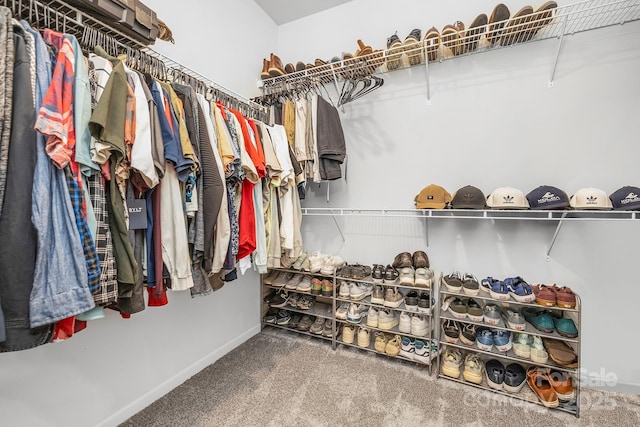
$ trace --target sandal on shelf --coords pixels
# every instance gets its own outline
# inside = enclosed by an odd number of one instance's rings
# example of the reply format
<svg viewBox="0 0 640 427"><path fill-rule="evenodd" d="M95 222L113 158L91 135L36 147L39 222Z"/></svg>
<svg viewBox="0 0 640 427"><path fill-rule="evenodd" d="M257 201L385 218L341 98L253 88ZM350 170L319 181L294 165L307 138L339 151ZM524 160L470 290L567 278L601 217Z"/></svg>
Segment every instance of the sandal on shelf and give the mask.
<svg viewBox="0 0 640 427"><path fill-rule="evenodd" d="M514 278L505 278L504 283L507 288L509 295L515 300L519 302L530 302L535 301L536 297L530 285L520 277L518 276Z"/></svg>
<svg viewBox="0 0 640 427"><path fill-rule="evenodd" d="M577 366L577 356L574 351L566 342L553 339L542 338L543 345L551 359L556 363L562 366L572 368Z"/></svg>

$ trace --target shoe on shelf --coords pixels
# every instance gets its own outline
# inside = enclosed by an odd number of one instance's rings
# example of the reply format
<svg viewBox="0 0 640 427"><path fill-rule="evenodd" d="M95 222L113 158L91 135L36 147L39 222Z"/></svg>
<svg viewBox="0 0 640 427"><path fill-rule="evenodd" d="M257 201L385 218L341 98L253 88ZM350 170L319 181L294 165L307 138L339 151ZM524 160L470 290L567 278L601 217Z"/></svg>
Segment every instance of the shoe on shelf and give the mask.
<svg viewBox="0 0 640 427"><path fill-rule="evenodd" d="M311 290L311 280L309 276L304 275L300 282L296 287L296 291L301 292L310 292Z"/></svg>
<svg viewBox="0 0 640 427"><path fill-rule="evenodd" d="M351 278L352 272L352 268L349 264L344 264L338 271L337 269L336 275L339 277L347 279Z"/></svg>
<svg viewBox="0 0 640 427"><path fill-rule="evenodd" d="M414 349L413 360L423 363L429 363L433 358L437 356L437 345L435 339L430 346L428 340L416 339L414 343Z"/></svg>
<svg viewBox="0 0 640 427"><path fill-rule="evenodd" d="M414 286L415 284L415 270L411 267L404 267L399 269L399 284L405 286Z"/></svg>
<svg viewBox="0 0 640 427"><path fill-rule="evenodd" d="M528 322L540 331L547 333L552 333L555 328L552 315L547 310L540 311L536 311L535 309L528 307L524 307L522 310L522 314Z"/></svg>
<svg viewBox="0 0 640 427"><path fill-rule="evenodd" d="M533 341L530 346L530 359L535 363L542 364L546 364L549 356L546 350L542 341L542 338L538 336L534 336Z"/></svg>
<svg viewBox="0 0 640 427"><path fill-rule="evenodd" d="M398 332L410 334L412 330L411 325L412 327L412 319L411 315L407 312L404 311L400 313L398 329L400 331Z"/></svg>
<svg viewBox="0 0 640 427"><path fill-rule="evenodd" d="M494 304L486 304L483 309L483 319L484 323L494 326L498 325L500 321L501 317L500 310L498 306Z"/></svg>
<svg viewBox="0 0 640 427"><path fill-rule="evenodd" d="M273 285L273 280L277 277L280 272L277 270L271 270L265 275L263 275L263 284L269 285Z"/></svg>
<svg viewBox="0 0 640 427"><path fill-rule="evenodd" d="M527 38L528 32L526 29L529 25L527 24L532 20L533 8L528 5L523 7L517 12L513 16L504 27L500 40L501 46L513 45L511 44L522 42Z"/></svg>
<svg viewBox="0 0 640 427"><path fill-rule="evenodd" d="M384 277L383 279L383 283L389 285L393 285L397 284L398 280L398 271L394 268L391 266L387 265L385 269Z"/></svg>
<svg viewBox="0 0 640 427"><path fill-rule="evenodd" d="M366 322L367 326L373 327L376 328L378 327L379 317L379 313L378 309L374 306L370 306L368 311L367 312L367 318Z"/></svg>
<svg viewBox="0 0 640 427"><path fill-rule="evenodd" d="M512 346L514 353L519 357L526 359L531 359L531 350L532 338L526 333L516 333ZM536 362L539 363L547 363L545 362Z"/></svg>
<svg viewBox="0 0 640 427"><path fill-rule="evenodd" d="M505 368L503 364L499 361L495 359L491 359L486 362L485 367L485 371L487 380L487 384L492 388L498 390L502 390L505 378Z"/></svg>
<svg viewBox="0 0 640 427"><path fill-rule="evenodd" d="M350 304L348 303L341 303L339 307L337 308L335 316L336 316L336 319L342 320L346 320L347 318L348 313Z"/></svg>
<svg viewBox="0 0 640 427"><path fill-rule="evenodd" d="M430 266L430 264L428 256L425 251L415 251L412 256L412 259L413 267L417 269L419 268L423 268L428 269Z"/></svg>
<svg viewBox="0 0 640 427"><path fill-rule="evenodd" d="M477 322L482 322L484 318L484 313L482 308L476 300L470 298L465 301L467 316L469 320Z"/></svg>
<svg viewBox="0 0 640 427"><path fill-rule="evenodd" d="M476 334L477 326L472 324L463 324L462 329L460 335L460 340L465 344L471 346L475 345L476 339Z"/></svg>
<svg viewBox="0 0 640 427"><path fill-rule="evenodd" d="M410 359L415 359L415 344L414 340L407 336L403 336L401 342L401 348L399 354L404 357Z"/></svg>
<svg viewBox="0 0 640 427"><path fill-rule="evenodd" d="M443 330L446 343L457 344L460 334L460 327L457 322L452 320L448 319L443 323Z"/></svg>
<svg viewBox="0 0 640 427"><path fill-rule="evenodd" d="M282 271L273 279L272 284L272 286L279 287L284 287L289 280L290 280L293 275L292 273Z"/></svg>
<svg viewBox="0 0 640 427"><path fill-rule="evenodd" d="M477 47L482 34L485 32L487 23L488 23L488 18L486 14L482 13L483 14L478 15L470 25L464 37L465 41L465 50L470 52L475 50Z"/></svg>
<svg viewBox="0 0 640 427"><path fill-rule="evenodd" d="M337 269L341 268L345 264L343 259L337 255L329 255L324 258L321 266L320 273L324 275L333 275Z"/></svg>
<svg viewBox="0 0 640 427"><path fill-rule="evenodd" d="M386 347L386 345L389 339L385 333L378 331L375 332L374 349L379 352L384 353L385 353Z"/></svg>
<svg viewBox="0 0 640 427"><path fill-rule="evenodd" d="M486 351L491 351L494 343L493 339L493 335L492 331L488 328L482 327L476 328L476 344L479 349Z"/></svg>
<svg viewBox="0 0 640 427"><path fill-rule="evenodd" d="M355 328L357 328L353 325L344 324L342 331L342 342L349 344L353 344L355 337Z"/></svg>
<svg viewBox="0 0 640 427"><path fill-rule="evenodd" d="M419 295L418 302L418 312L423 313L431 313L432 309L432 302L433 302L430 296L429 292L422 291Z"/></svg>
<svg viewBox="0 0 640 427"><path fill-rule="evenodd" d="M332 320L330 319L326 319L324 325L322 333L323 336L327 337L331 337L333 336L332 325Z"/></svg>
<svg viewBox="0 0 640 427"><path fill-rule="evenodd" d="M512 278L505 278L504 283L507 288L509 295L515 300L519 302L531 302L535 301L536 297L530 285L519 276Z"/></svg>
<svg viewBox="0 0 640 427"><path fill-rule="evenodd" d="M261 79L263 80L271 78L271 76L269 73L270 63L268 59L263 59L263 66L261 72Z"/></svg>
<svg viewBox="0 0 640 427"><path fill-rule="evenodd" d="M325 322L325 319L321 317L316 317L315 321L314 322L311 326L309 330L310 333L318 335L321 335L323 331Z"/></svg>
<svg viewBox="0 0 640 427"><path fill-rule="evenodd" d="M526 372L524 368L519 364L515 363L511 363L505 367L504 385L503 386L504 390L511 393L519 393L523 386L526 381Z"/></svg>
<svg viewBox="0 0 640 427"><path fill-rule="evenodd" d="M443 277L443 281L448 291L453 292L458 292L462 291L463 285L463 277L461 273L457 271L450 274Z"/></svg>
<svg viewBox="0 0 640 427"><path fill-rule="evenodd" d="M525 319L520 313L509 308L502 308L501 313L502 317L505 323L509 328L519 331L524 331L525 329L526 323Z"/></svg>
<svg viewBox="0 0 640 427"><path fill-rule="evenodd" d="M445 351L445 355L443 359L442 366L442 373L447 376L454 378L460 378L460 368L462 361L462 356L459 350L454 348L447 348Z"/></svg>
<svg viewBox="0 0 640 427"><path fill-rule="evenodd" d="M394 357L399 355L401 348L401 338L399 335L395 335L393 338L388 341L385 348L385 352L390 356Z"/></svg>
<svg viewBox="0 0 640 427"><path fill-rule="evenodd" d="M559 407L559 402L558 397L551 383L547 374L547 369L533 366L527 370L527 382L532 391L534 392L540 401L545 407L554 408Z"/></svg>
<svg viewBox="0 0 640 427"><path fill-rule="evenodd" d="M369 347L370 343L370 332L369 328L359 327L357 337L357 342L358 346L363 347Z"/></svg>
<svg viewBox="0 0 640 427"><path fill-rule="evenodd" d="M484 370L482 362L479 357L477 353L468 353L465 358L463 376L466 381L477 384L482 384L483 374Z"/></svg>
<svg viewBox="0 0 640 427"><path fill-rule="evenodd" d="M309 271L312 273L316 273L320 272L325 255L324 255L318 251L316 251L309 255Z"/></svg>
<svg viewBox="0 0 640 427"><path fill-rule="evenodd" d="M349 299L350 297L350 291L351 285L349 282L345 281L340 281L339 291L338 292L338 296L343 299Z"/></svg>
<svg viewBox="0 0 640 427"><path fill-rule="evenodd" d="M387 40L386 65L388 70L393 70L398 69L401 59L403 51L402 43L397 35L398 34L392 34Z"/></svg>
<svg viewBox="0 0 640 427"><path fill-rule="evenodd" d="M304 265L305 260L309 259L307 253L303 252L296 260L293 264L291 268L295 270L302 270L302 266Z"/></svg>
<svg viewBox="0 0 640 427"><path fill-rule="evenodd" d="M382 283L384 278L385 272L385 267L381 265L375 264L374 263L373 268L371 274L373 283Z"/></svg>
<svg viewBox="0 0 640 427"><path fill-rule="evenodd" d="M577 356L574 351L566 342L553 339L542 338L543 345L552 360L559 365L567 367L574 367L577 363Z"/></svg>
<svg viewBox="0 0 640 427"><path fill-rule="evenodd" d="M297 328L303 316L297 313L293 313L289 322L288 326L295 329Z"/></svg>
<svg viewBox="0 0 640 427"><path fill-rule="evenodd" d="M263 302L267 304L269 304L272 298L276 296L277 293L276 290L272 289L270 289L268 293L263 297Z"/></svg>
<svg viewBox="0 0 640 427"><path fill-rule="evenodd" d="M512 348L512 334L510 331L500 330L495 330L492 332L493 338L493 343L498 351L502 352L506 352Z"/></svg>
<svg viewBox="0 0 640 427"><path fill-rule="evenodd" d="M404 296L399 292L397 288L393 287L388 287L385 293L384 305L385 307L398 308L404 301Z"/></svg>
<svg viewBox="0 0 640 427"><path fill-rule="evenodd" d="M504 300L509 300L509 294L507 288L503 282L499 280L495 279L491 277L487 277L481 281L480 288L483 291L489 293L492 298L503 301Z"/></svg>
<svg viewBox="0 0 640 427"><path fill-rule="evenodd" d="M576 296L570 288L564 286L557 289L556 292L557 306L563 308L575 309L577 304L576 300Z"/></svg>
<svg viewBox="0 0 640 427"><path fill-rule="evenodd" d="M434 272L429 268L416 268L414 275L415 278L414 281L415 286L418 287L430 289L433 283L434 277Z"/></svg>
<svg viewBox="0 0 640 427"><path fill-rule="evenodd" d="M322 282L321 295L329 297L333 295L333 282L327 279L323 279Z"/></svg>
<svg viewBox="0 0 640 427"><path fill-rule="evenodd" d="M367 288L365 284L363 283L351 283L350 288L350 299L358 301L364 299L367 295Z"/></svg>
<svg viewBox="0 0 640 427"><path fill-rule="evenodd" d="M351 277L352 279L361 280L366 278L370 276L371 274L371 267L358 264L354 264L356 265L351 266Z"/></svg>
<svg viewBox="0 0 640 427"><path fill-rule="evenodd" d="M315 296L307 295L302 295L298 300L297 304L297 308L299 309L306 310L310 309L315 303Z"/></svg>
<svg viewBox="0 0 640 427"><path fill-rule="evenodd" d="M297 259L297 257L291 257L287 254L283 254L280 261L281 267L286 269L290 269Z"/></svg>
<svg viewBox="0 0 640 427"><path fill-rule="evenodd" d="M381 285L375 285L373 291L372 290L371 303L374 304L378 304L383 305L384 303L385 290L384 289Z"/></svg>
<svg viewBox="0 0 640 427"><path fill-rule="evenodd" d="M296 290L299 284L303 278L303 274L299 273L292 275L291 278L286 282L285 287L285 289L292 290Z"/></svg>
<svg viewBox="0 0 640 427"><path fill-rule="evenodd" d="M347 321L353 323L359 323L362 319L362 312L364 308L361 304L353 303L351 303L349 307L349 308L347 316Z"/></svg>
<svg viewBox="0 0 640 427"><path fill-rule="evenodd" d="M561 335L570 338L576 338L578 335L578 331L576 326L573 320L569 318L557 318L553 318L556 331Z"/></svg>
<svg viewBox="0 0 640 427"><path fill-rule="evenodd" d="M284 292L278 292L275 296L270 299L269 304L271 307L278 308L284 307L286 305L289 298L289 294L287 292L283 291Z"/></svg>
<svg viewBox="0 0 640 427"><path fill-rule="evenodd" d="M286 74L291 74L295 72L295 66L291 63L287 63L285 66L284 70Z"/></svg>
<svg viewBox="0 0 640 427"><path fill-rule="evenodd" d="M575 392L572 383L572 378L568 373L553 369L548 369L548 378L557 395L559 401L563 402L567 402L571 400L575 397Z"/></svg>
<svg viewBox="0 0 640 427"><path fill-rule="evenodd" d="M301 296L299 294L295 293L290 293L288 298L285 304L285 307L289 306L293 308L297 308L298 304L299 301Z"/></svg>
<svg viewBox="0 0 640 427"><path fill-rule="evenodd" d="M408 267L412 267L413 266L413 262L412 255L408 252L401 252L395 256L394 260L391 266L399 270L402 268Z"/></svg>
<svg viewBox="0 0 640 427"><path fill-rule="evenodd" d="M285 310L279 310L276 317L275 323L282 326L287 325L288 325L291 319L291 314L289 311Z"/></svg>
<svg viewBox="0 0 640 427"><path fill-rule="evenodd" d="M462 289L465 295L476 296L479 294L479 284L477 278L471 274L467 273L462 277Z"/></svg>
<svg viewBox="0 0 640 427"><path fill-rule="evenodd" d="M464 35L464 25L461 21L457 21L453 24L450 24L445 26L441 32L441 42L443 46L449 50L452 55L457 56L464 53L464 45L461 41L461 36ZM449 54L444 56L451 57Z"/></svg>
<svg viewBox="0 0 640 427"><path fill-rule="evenodd" d="M410 330L410 334L421 337L426 337L429 330L430 323L426 316L419 314L415 314L411 317Z"/></svg>
<svg viewBox="0 0 640 427"><path fill-rule="evenodd" d="M557 296L556 292L557 288L555 285L551 286L549 285L539 284L532 287L535 297L536 304L547 307L552 307L556 306L557 302Z"/></svg>
<svg viewBox="0 0 640 427"><path fill-rule="evenodd" d="M413 290L409 291L411 292L408 292L405 298L405 308L407 311L416 312L418 311L418 295L417 291Z"/></svg>
<svg viewBox="0 0 640 427"><path fill-rule="evenodd" d="M467 306L465 302L461 299L457 297L453 297L455 298L449 303L449 311L453 317L459 320L463 320L467 318Z"/></svg>
<svg viewBox="0 0 640 427"><path fill-rule="evenodd" d="M269 308L264 318L264 322L269 323L276 323L276 319L278 312L278 310L277 309Z"/></svg>
<svg viewBox="0 0 640 427"><path fill-rule="evenodd" d="M394 311L387 308L384 308L379 311L378 316L378 328L385 330L390 330L399 325L399 320Z"/></svg>
<svg viewBox="0 0 640 427"><path fill-rule="evenodd" d="M490 45L493 45L499 40L502 33L502 30L510 16L510 12L506 5L500 3L495 6L489 18L489 22L487 35L487 39L490 43Z"/></svg>
<svg viewBox="0 0 640 427"><path fill-rule="evenodd" d="M322 290L322 280L316 277L315 277L311 279L311 289L310 291L312 295L320 295Z"/></svg>
<svg viewBox="0 0 640 427"><path fill-rule="evenodd" d="M403 47L407 55L409 62L411 66L419 65L423 59L421 42L422 31L419 29L413 29L410 33L405 39L403 43Z"/></svg>
<svg viewBox="0 0 640 427"><path fill-rule="evenodd" d="M538 32L541 28L548 24L552 21L553 9L557 8L557 3L554 1L547 1L536 10L530 20L529 30L523 38L523 41L528 41L532 39Z"/></svg>

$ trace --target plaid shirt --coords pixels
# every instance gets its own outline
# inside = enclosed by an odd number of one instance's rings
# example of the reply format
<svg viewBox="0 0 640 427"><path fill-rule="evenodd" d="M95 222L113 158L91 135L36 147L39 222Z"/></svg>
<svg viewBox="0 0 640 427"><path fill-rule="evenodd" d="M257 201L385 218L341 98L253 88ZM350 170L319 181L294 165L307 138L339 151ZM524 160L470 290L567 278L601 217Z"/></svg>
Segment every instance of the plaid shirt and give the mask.
<svg viewBox="0 0 640 427"><path fill-rule="evenodd" d="M88 277L88 286L90 291L93 292L97 289L100 283L100 268L99 261L96 250L86 219L82 213L82 207L84 203L84 199L82 191L78 185L72 171L68 166L64 168L66 181L75 215L76 225L80 234L80 238L83 248Z"/></svg>

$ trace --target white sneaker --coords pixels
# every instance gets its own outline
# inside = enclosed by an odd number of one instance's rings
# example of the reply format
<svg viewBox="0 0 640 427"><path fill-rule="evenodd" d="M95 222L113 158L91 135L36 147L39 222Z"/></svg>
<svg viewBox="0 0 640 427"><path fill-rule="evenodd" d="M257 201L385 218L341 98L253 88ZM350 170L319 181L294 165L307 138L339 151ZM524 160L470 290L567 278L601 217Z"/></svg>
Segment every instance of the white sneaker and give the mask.
<svg viewBox="0 0 640 427"><path fill-rule="evenodd" d="M337 269L341 268L345 263L343 259L337 255L330 255L323 258L320 270L320 273L326 275L333 275Z"/></svg>
<svg viewBox="0 0 640 427"><path fill-rule="evenodd" d="M350 286L350 297L352 300L356 300L356 301L364 299L367 295L366 294L366 288L363 284L359 283L351 283Z"/></svg>
<svg viewBox="0 0 640 427"><path fill-rule="evenodd" d="M353 323L359 323L362 319L362 315L363 307L361 304L351 303L349 307L347 318L347 321Z"/></svg>
<svg viewBox="0 0 640 427"><path fill-rule="evenodd" d="M397 316L395 315L395 311L386 308L380 310L378 316L378 329L389 330L398 325L399 321Z"/></svg>
<svg viewBox="0 0 640 427"><path fill-rule="evenodd" d="M399 323L399 331L403 333L411 333L411 317L408 312L403 312L400 314Z"/></svg>
<svg viewBox="0 0 640 427"><path fill-rule="evenodd" d="M415 271L415 287L431 288L433 282L434 276L434 271L428 268L417 268Z"/></svg>
<svg viewBox="0 0 640 427"><path fill-rule="evenodd" d="M348 303L342 303L338 308L336 311L336 318L342 320L346 320L347 318L348 313L350 304Z"/></svg>
<svg viewBox="0 0 640 427"><path fill-rule="evenodd" d="M356 327L352 325L344 325L342 335L342 340L344 343L351 344L354 342L355 336L355 329Z"/></svg>
<svg viewBox="0 0 640 427"><path fill-rule="evenodd" d="M309 276L304 276L296 288L296 291L303 292L310 292L311 288L311 280Z"/></svg>
<svg viewBox="0 0 640 427"><path fill-rule="evenodd" d="M370 306L370 307L367 313L367 326L375 327L376 328L378 327L378 323L379 315L378 311L374 306Z"/></svg>
<svg viewBox="0 0 640 427"><path fill-rule="evenodd" d="M411 320L410 330L412 335L423 337L427 335L429 325L429 321L427 320L426 316L418 315L414 315Z"/></svg>
<svg viewBox="0 0 640 427"><path fill-rule="evenodd" d="M322 261L324 257L325 256L318 251L314 251L309 257L309 270L311 273L315 273L320 272L322 265Z"/></svg>
<svg viewBox="0 0 640 427"><path fill-rule="evenodd" d="M414 267L404 267L399 270L399 284L401 285L410 286L414 286L415 284L415 272L413 268Z"/></svg>
<svg viewBox="0 0 640 427"><path fill-rule="evenodd" d="M357 342L358 346L363 347L369 347L370 343L370 333L369 329L362 327L360 327L358 331L357 338Z"/></svg>
<svg viewBox="0 0 640 427"><path fill-rule="evenodd" d="M339 297L345 299L349 299L350 297L350 285L349 283L345 281L341 281L340 284L339 293Z"/></svg>
<svg viewBox="0 0 640 427"><path fill-rule="evenodd" d="M403 338L402 336L400 355L410 359L414 359L414 355L415 347L414 340L408 337L404 336Z"/></svg>

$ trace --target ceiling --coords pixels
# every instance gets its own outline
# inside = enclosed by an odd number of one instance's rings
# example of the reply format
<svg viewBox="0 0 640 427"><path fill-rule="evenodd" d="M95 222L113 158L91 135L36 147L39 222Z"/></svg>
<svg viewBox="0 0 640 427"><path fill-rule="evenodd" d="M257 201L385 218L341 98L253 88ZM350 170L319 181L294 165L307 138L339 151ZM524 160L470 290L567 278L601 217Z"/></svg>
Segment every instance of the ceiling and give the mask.
<svg viewBox="0 0 640 427"><path fill-rule="evenodd" d="M278 26L337 6L350 2L351 0L254 0L272 19Z"/></svg>

